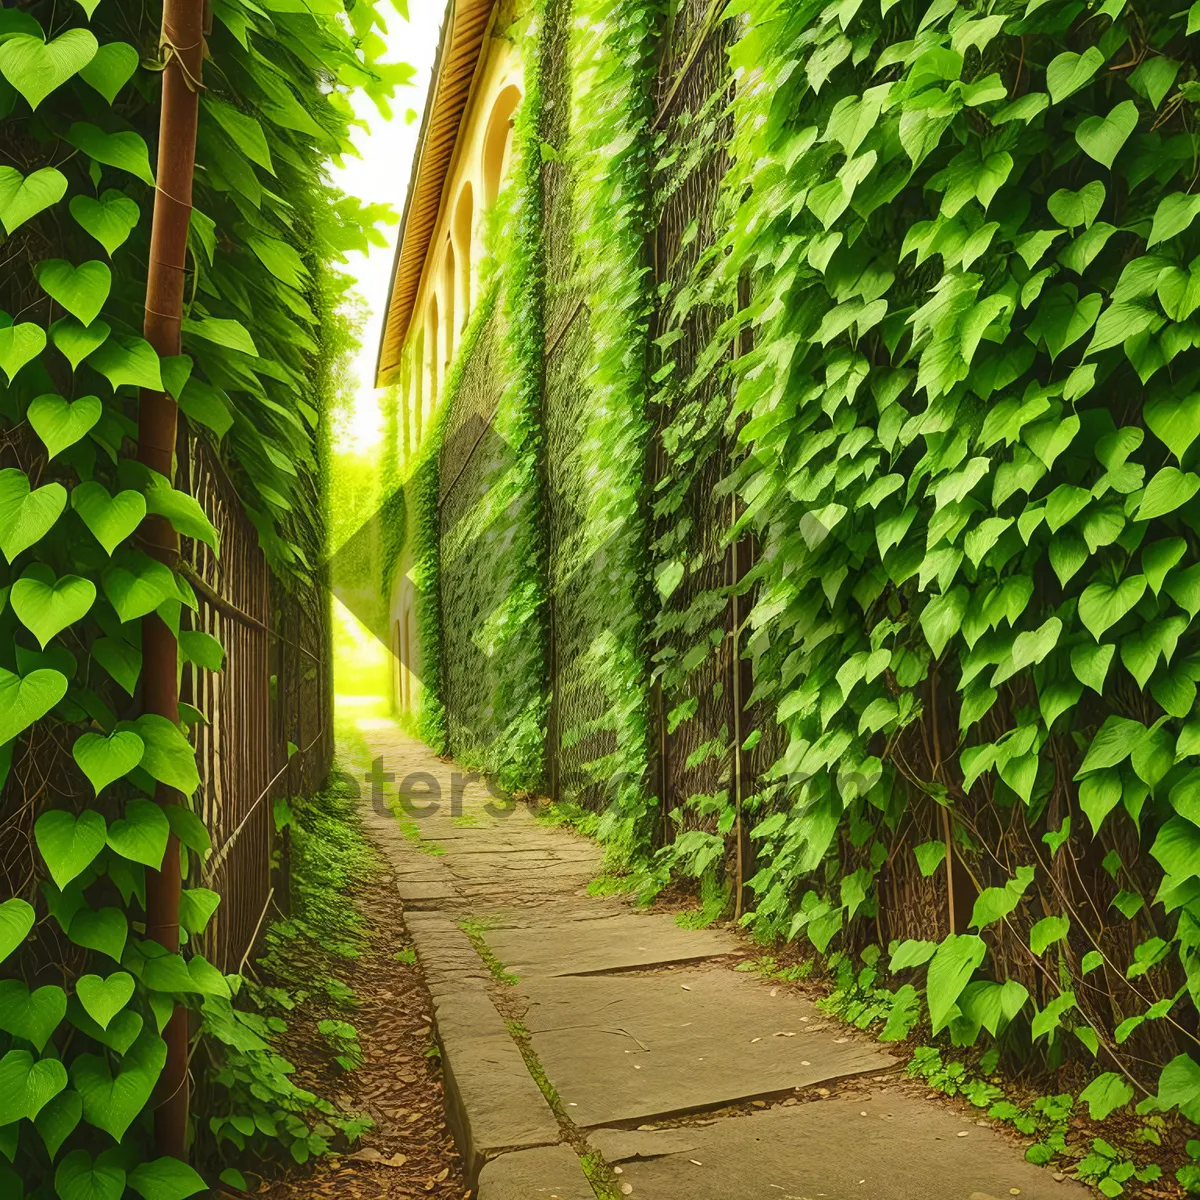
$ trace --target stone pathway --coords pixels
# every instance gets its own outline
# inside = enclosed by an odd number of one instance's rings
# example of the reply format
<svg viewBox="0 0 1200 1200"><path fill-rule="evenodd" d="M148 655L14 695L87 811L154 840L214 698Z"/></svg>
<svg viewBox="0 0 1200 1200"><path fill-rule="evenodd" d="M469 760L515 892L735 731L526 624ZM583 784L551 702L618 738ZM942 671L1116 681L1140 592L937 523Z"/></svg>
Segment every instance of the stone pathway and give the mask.
<svg viewBox="0 0 1200 1200"><path fill-rule="evenodd" d="M545 827L520 805L506 812L483 787L383 720L358 723L370 752L395 779L383 794L408 796L411 810L395 816L367 804L366 826L397 872L407 925L434 1001L450 1121L479 1200L585 1200L626 1194L642 1200L954 1200L1080 1200L1091 1193L1024 1162L1020 1146L929 1099L879 1043L830 1019L802 997L733 967L746 957L744 942L728 931L682 929L669 914L638 912L617 898L588 896L586 885L602 871L602 849L568 831Z"/></svg>

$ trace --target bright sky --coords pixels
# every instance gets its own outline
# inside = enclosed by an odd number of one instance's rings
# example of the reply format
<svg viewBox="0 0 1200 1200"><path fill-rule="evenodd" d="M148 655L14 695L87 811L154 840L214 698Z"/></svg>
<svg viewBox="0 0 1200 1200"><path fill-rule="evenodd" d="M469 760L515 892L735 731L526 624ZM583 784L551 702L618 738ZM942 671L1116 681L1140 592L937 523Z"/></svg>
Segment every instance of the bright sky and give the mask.
<svg viewBox="0 0 1200 1200"><path fill-rule="evenodd" d="M413 85L396 90L391 121L385 121L365 94L355 96L355 113L369 123L369 130L356 129L352 137L362 158L346 157L343 168L333 170L334 183L346 193L369 203L382 202L391 204L399 216L402 211L444 9L442 0L410 0L411 21L405 22L394 9L384 7L388 22L388 59L407 62L418 69ZM353 254L346 269L357 277L359 291L368 304L369 314L355 368L358 380L356 403L347 436L338 445L339 450L361 454L368 453L381 437L381 420L373 378L399 224L381 227L388 240L387 248L372 247L368 256ZM419 115L410 124L404 117L410 108Z"/></svg>

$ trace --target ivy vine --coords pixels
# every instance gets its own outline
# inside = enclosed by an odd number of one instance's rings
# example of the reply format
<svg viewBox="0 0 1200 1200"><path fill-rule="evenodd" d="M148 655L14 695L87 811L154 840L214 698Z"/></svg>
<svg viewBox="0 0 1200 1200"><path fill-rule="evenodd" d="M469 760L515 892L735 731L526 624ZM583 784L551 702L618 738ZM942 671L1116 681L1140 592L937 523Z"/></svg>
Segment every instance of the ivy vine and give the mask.
<svg viewBox="0 0 1200 1200"><path fill-rule="evenodd" d="M335 265L347 250L366 247L381 214L333 191L322 164L349 148L349 88L362 88L382 106L410 69L381 62L383 14L372 5L274 0L250 9L215 0L203 84L182 355L161 360L141 336L162 63L157 9L110 0L65 6L39 1L0 10L0 254L0 555L0 770L9 829L4 868L15 893L0 905L0 1189L5 1195L118 1200L128 1189L148 1200L178 1200L207 1186L189 1164L152 1154L154 1091L165 1061L164 1026L178 1006L188 1010L225 1082L235 1109L256 1088L258 1128L299 1158L314 1146L312 1097L298 1099L268 1041L269 1023L233 1006L240 984L193 950L222 898L204 887L185 888L180 903L183 942L176 953L153 942L145 927L146 873L162 867L171 834L178 838L185 880L212 850L192 801L201 783L187 729L206 715L182 704L182 724L140 710L140 618L156 612L177 637L181 664L219 671L223 648L192 622L199 602L186 576L144 553L136 532L148 513L220 553L218 533L195 499L132 459L138 388L170 393L198 437L209 437L233 472L268 559L280 579L315 567L324 549L319 480L330 369L346 338L335 308L347 282ZM219 1140L244 1138L243 1108L210 1130ZM180 793L177 805L151 800L160 783Z"/></svg>

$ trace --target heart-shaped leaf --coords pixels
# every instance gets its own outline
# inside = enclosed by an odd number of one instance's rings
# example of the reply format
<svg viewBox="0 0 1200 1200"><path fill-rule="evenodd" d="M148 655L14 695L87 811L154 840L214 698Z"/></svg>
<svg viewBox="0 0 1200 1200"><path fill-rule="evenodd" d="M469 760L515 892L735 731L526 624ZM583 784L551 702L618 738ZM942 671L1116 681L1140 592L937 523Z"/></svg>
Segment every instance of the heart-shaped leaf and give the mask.
<svg viewBox="0 0 1200 1200"><path fill-rule="evenodd" d="M135 201L116 189L107 189L98 200L84 195L73 196L69 204L69 211L78 224L102 245L110 256L124 243L139 221L140 209Z"/></svg>
<svg viewBox="0 0 1200 1200"><path fill-rule="evenodd" d="M147 341L137 337L111 338L90 358L89 366L106 376L114 390L123 385L128 385L160 391L162 387L159 357Z"/></svg>
<svg viewBox="0 0 1200 1200"><path fill-rule="evenodd" d="M98 6L100 0L75 0L84 11L89 21L93 15L95 10Z"/></svg>
<svg viewBox="0 0 1200 1200"><path fill-rule="evenodd" d="M195 936L201 935L221 902L221 896L210 889L200 888L187 888L180 895L180 923L191 934Z"/></svg>
<svg viewBox="0 0 1200 1200"><path fill-rule="evenodd" d="M177 598L173 573L165 565L139 551L126 549L114 557L113 564L102 576L102 589L115 608L122 623L144 616L158 608L165 600Z"/></svg>
<svg viewBox="0 0 1200 1200"><path fill-rule="evenodd" d="M141 765L154 779L187 795L193 793L200 784L195 761L195 751L180 728L165 717L155 714L143 714L133 724L145 744L145 752Z"/></svg>
<svg viewBox="0 0 1200 1200"><path fill-rule="evenodd" d="M67 183L66 177L54 168L42 168L25 177L13 167L0 167L0 222L10 236L19 226L40 212L61 200L66 191Z"/></svg>
<svg viewBox="0 0 1200 1200"><path fill-rule="evenodd" d="M1150 401L1144 406L1143 414L1146 425L1168 448L1179 461L1200 433L1200 391L1179 399L1164 396Z"/></svg>
<svg viewBox="0 0 1200 1200"><path fill-rule="evenodd" d="M1105 631L1127 614L1138 603L1147 588L1144 575L1134 575L1114 585L1099 581L1089 585L1080 596L1078 609L1080 620L1098 642Z"/></svg>
<svg viewBox="0 0 1200 1200"><path fill-rule="evenodd" d="M166 1045L159 1036L150 1031L144 1031L121 1061L117 1076L113 1076L105 1059L89 1054L79 1055L72 1064L71 1074L72 1083L83 1099L84 1118L91 1124L103 1130L119 1141L150 1099L166 1060Z"/></svg>
<svg viewBox="0 0 1200 1200"><path fill-rule="evenodd" d="M10 563L24 550L41 539L56 522L65 505L66 493L62 485L55 483L46 484L31 493L28 478L23 471L15 468L0 469L0 551Z"/></svg>
<svg viewBox="0 0 1200 1200"><path fill-rule="evenodd" d="M81 909L71 917L68 935L71 941L78 945L105 954L116 962L120 962L128 934L128 923L124 912L114 907L106 907L96 911L85 908Z"/></svg>
<svg viewBox="0 0 1200 1200"><path fill-rule="evenodd" d="M69 1003L68 1018L75 1027L80 1029L93 1039L110 1048L120 1055L124 1055L140 1035L146 1023L141 1015L134 1010L126 1008L113 1017L107 1029L103 1029L85 1012L77 997Z"/></svg>
<svg viewBox="0 0 1200 1200"><path fill-rule="evenodd" d="M45 331L39 326L29 322L0 328L0 367L10 384L20 369L39 355L45 347L46 341Z"/></svg>
<svg viewBox="0 0 1200 1200"><path fill-rule="evenodd" d="M67 1006L66 996L61 988L53 985L40 987L31 993L28 987L19 979L0 980L0 1028L13 1035L31 1042L40 1054L54 1031L65 1017Z"/></svg>
<svg viewBox="0 0 1200 1200"><path fill-rule="evenodd" d="M124 817L112 823L108 832L108 845L123 857L143 864L157 870L161 868L170 832L169 822L159 805L149 800L134 798L127 801Z"/></svg>
<svg viewBox="0 0 1200 1200"><path fill-rule="evenodd" d="M110 293L112 278L109 267L96 259L75 267L64 259L50 259L39 263L34 272L41 287L67 311L76 317L86 326L97 317Z"/></svg>
<svg viewBox="0 0 1200 1200"><path fill-rule="evenodd" d="M112 497L103 485L95 482L86 482L72 489L71 498L72 506L104 549L111 555L120 543L131 535L146 515L145 497L134 490L125 490Z"/></svg>
<svg viewBox="0 0 1200 1200"><path fill-rule="evenodd" d="M116 731L108 737L93 733L85 733L75 741L72 752L76 762L92 784L97 795L105 786L122 777L139 764L144 753L144 745L140 737L131 730Z"/></svg>
<svg viewBox="0 0 1200 1200"><path fill-rule="evenodd" d="M52 341L70 362L72 370L76 370L81 362L107 339L111 331L107 323L98 319L86 327L72 317L64 317L54 323L51 327L50 333Z"/></svg>
<svg viewBox="0 0 1200 1200"><path fill-rule="evenodd" d="M59 1165L55 1175L55 1189L60 1200L121 1200L126 1188L127 1176L117 1157L110 1152L103 1153L94 1162L86 1150L77 1149L70 1152Z"/></svg>
<svg viewBox="0 0 1200 1200"><path fill-rule="evenodd" d="M0 1124L6 1125L23 1118L34 1119L45 1105L67 1086L67 1073L61 1062L52 1058L36 1059L27 1050L10 1050L0 1061Z"/></svg>
<svg viewBox="0 0 1200 1200"><path fill-rule="evenodd" d="M44 99L89 63L97 52L97 39L87 30L76 28L67 31L49 43L37 37L23 34L9 38L0 45L0 73L35 110Z"/></svg>
<svg viewBox="0 0 1200 1200"><path fill-rule="evenodd" d="M24 899L12 898L0 904L0 961L6 959L21 943L32 929L35 918L34 909Z"/></svg>
<svg viewBox="0 0 1200 1200"><path fill-rule="evenodd" d="M50 458L82 439L99 420L103 412L102 402L97 396L83 396L71 403L57 394L44 394L31 401L26 415L34 430L45 445Z"/></svg>
<svg viewBox="0 0 1200 1200"><path fill-rule="evenodd" d="M45 564L32 564L12 586L10 593L10 603L19 620L34 634L42 648L58 633L80 619L90 610L96 595L95 585L89 580L70 574L56 580L53 571Z"/></svg>
<svg viewBox="0 0 1200 1200"><path fill-rule="evenodd" d="M1058 103L1088 83L1104 63L1106 57L1097 46L1089 46L1082 54L1064 52L1053 59L1046 69L1046 84L1052 103Z"/></svg>
<svg viewBox="0 0 1200 1200"><path fill-rule="evenodd" d="M102 1029L106 1029L111 1021L125 1006L133 995L135 987L134 979L128 972L118 971L103 980L99 975L89 974L81 977L76 983L76 992L85 1010Z"/></svg>
<svg viewBox="0 0 1200 1200"><path fill-rule="evenodd" d="M134 47L124 42L115 42L100 46L91 61L80 72L81 78L104 97L110 105L114 104L117 95L132 76L139 63L139 55Z"/></svg>
<svg viewBox="0 0 1200 1200"><path fill-rule="evenodd" d="M52 1160L56 1157L61 1146L77 1126L82 1115L82 1102L77 1092L69 1089L58 1094L45 1105L35 1120L35 1125L44 1142Z"/></svg>
<svg viewBox="0 0 1200 1200"><path fill-rule="evenodd" d="M1136 127L1138 120L1137 105L1129 99L1113 107L1106 117L1096 115L1086 118L1076 129L1076 139L1081 148L1094 160L1111 169L1115 157Z"/></svg>
<svg viewBox="0 0 1200 1200"><path fill-rule="evenodd" d="M1061 189L1052 194L1047 201L1047 207L1052 217L1061 224L1072 228L1080 226L1090 227L1103 206L1106 196L1106 189L1101 181L1093 180L1077 191L1073 192L1066 189Z"/></svg>
<svg viewBox="0 0 1200 1200"><path fill-rule="evenodd" d="M186 1163L171 1157L161 1157L153 1161L140 1163L129 1175L127 1186L147 1200L185 1200L207 1189L207 1185L200 1175Z"/></svg>
<svg viewBox="0 0 1200 1200"><path fill-rule="evenodd" d="M65 139L95 161L129 172L153 187L154 179L150 166L148 150L144 139L136 133L129 131L109 134L92 124L85 122L72 123Z"/></svg>
<svg viewBox="0 0 1200 1200"><path fill-rule="evenodd" d="M45 669L36 670L22 678L0 668L0 743L11 740L46 714L65 694L68 680L59 671Z"/></svg>
<svg viewBox="0 0 1200 1200"><path fill-rule="evenodd" d="M1174 511L1193 497L1200 488L1200 477L1191 472L1184 472L1173 466L1168 466L1161 469L1147 485L1136 513L1135 520L1151 520Z"/></svg>
<svg viewBox="0 0 1200 1200"><path fill-rule="evenodd" d="M53 809L42 812L34 826L35 841L57 887L63 890L92 863L106 844L107 827L104 817L96 811L86 810L77 818L65 811Z"/></svg>
<svg viewBox="0 0 1200 1200"><path fill-rule="evenodd" d="M1147 243L1147 249L1170 239L1187 229L1200 211L1200 195L1193 195L1181 192L1176 192L1163 197L1156 210Z"/></svg>
<svg viewBox="0 0 1200 1200"><path fill-rule="evenodd" d="M129 695L133 695L140 674L142 658L140 650L119 638L98 638L92 645L92 656Z"/></svg>

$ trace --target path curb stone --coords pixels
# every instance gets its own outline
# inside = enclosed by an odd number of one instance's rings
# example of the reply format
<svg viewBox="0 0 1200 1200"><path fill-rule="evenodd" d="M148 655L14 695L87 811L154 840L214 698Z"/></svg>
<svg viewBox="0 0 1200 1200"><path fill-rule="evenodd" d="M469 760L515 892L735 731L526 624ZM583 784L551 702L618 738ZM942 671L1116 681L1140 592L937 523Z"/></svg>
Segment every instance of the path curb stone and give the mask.
<svg viewBox="0 0 1200 1200"><path fill-rule="evenodd" d="M583 1172L578 1157L568 1145L558 1145L506 1154L488 1163L479 1177L478 1200L595 1200L595 1193Z"/></svg>

